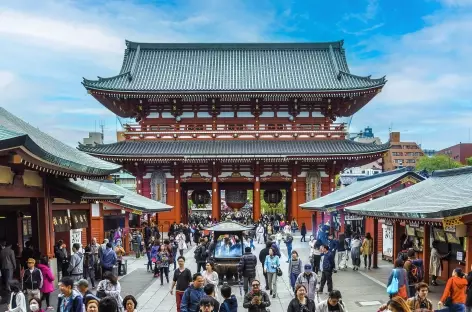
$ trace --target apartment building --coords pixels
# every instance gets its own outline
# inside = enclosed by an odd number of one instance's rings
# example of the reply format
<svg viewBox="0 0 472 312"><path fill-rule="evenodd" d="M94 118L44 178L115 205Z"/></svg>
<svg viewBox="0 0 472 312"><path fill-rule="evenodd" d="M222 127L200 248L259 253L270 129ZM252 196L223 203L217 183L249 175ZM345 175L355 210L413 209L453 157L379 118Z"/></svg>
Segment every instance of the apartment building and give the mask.
<svg viewBox="0 0 472 312"><path fill-rule="evenodd" d="M424 155L423 151L417 143L413 142L401 142L400 132L390 132L390 139L391 147L389 151L385 154L383 166L384 166L384 171L389 171L406 167L411 169L415 168L417 160Z"/></svg>

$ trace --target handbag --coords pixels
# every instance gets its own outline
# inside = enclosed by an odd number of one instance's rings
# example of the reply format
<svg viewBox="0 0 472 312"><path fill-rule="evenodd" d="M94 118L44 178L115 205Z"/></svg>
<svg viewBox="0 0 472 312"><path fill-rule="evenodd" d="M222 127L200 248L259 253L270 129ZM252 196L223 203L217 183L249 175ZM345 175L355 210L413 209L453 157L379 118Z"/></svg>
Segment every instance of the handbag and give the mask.
<svg viewBox="0 0 472 312"><path fill-rule="evenodd" d="M278 276L282 276L283 274L282 270L278 267L276 270L277 277Z"/></svg>
<svg viewBox="0 0 472 312"><path fill-rule="evenodd" d="M387 288L387 293L391 295L397 294L399 290L399 282L397 276L397 271L395 268L394 271L391 283L390 284Z"/></svg>
<svg viewBox="0 0 472 312"><path fill-rule="evenodd" d="M107 296L104 290L97 290L96 295L97 298L101 299Z"/></svg>

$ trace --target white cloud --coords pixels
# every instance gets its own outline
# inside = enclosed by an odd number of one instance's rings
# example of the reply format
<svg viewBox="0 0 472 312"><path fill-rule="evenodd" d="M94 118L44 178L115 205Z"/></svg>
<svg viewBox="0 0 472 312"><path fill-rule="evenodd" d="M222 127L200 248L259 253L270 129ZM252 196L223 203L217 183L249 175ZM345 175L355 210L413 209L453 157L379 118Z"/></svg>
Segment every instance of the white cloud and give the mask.
<svg viewBox="0 0 472 312"><path fill-rule="evenodd" d="M102 52L109 53L116 53L123 48L123 39L113 35L97 25L84 24L79 21L55 19L11 10L4 10L0 15L0 35L4 35L14 37L21 37L45 44L54 45L68 48Z"/></svg>
<svg viewBox="0 0 472 312"><path fill-rule="evenodd" d="M461 141L466 143L468 130L472 125L467 116L472 109L472 60L469 55L472 51L472 33L464 29L472 29L472 13L467 11L460 13L448 14L441 11L425 20L430 24L417 31L398 37L376 37L366 42L365 53L376 53L382 55L370 61L363 60L361 66L355 69L356 73L366 73L372 69L379 75L386 74L388 81L382 93L355 116L354 121L359 128L368 124L373 125L375 132L384 132L384 139L387 139L385 129L393 122L393 129L405 132L404 139L422 141L424 147L440 149Z"/></svg>
<svg viewBox="0 0 472 312"><path fill-rule="evenodd" d="M66 109L62 110L62 113L67 114L74 114L89 115L94 116L92 115L101 116L111 116L111 117L115 116L112 112L105 108L97 107L95 108L76 108Z"/></svg>
<svg viewBox="0 0 472 312"><path fill-rule="evenodd" d="M6 71L0 71L0 91L6 91L4 92L8 91L6 90L9 85L13 83L14 79L14 74L10 72Z"/></svg>
<svg viewBox="0 0 472 312"><path fill-rule="evenodd" d="M442 4L447 6L454 7L459 7L472 6L472 0L439 0Z"/></svg>

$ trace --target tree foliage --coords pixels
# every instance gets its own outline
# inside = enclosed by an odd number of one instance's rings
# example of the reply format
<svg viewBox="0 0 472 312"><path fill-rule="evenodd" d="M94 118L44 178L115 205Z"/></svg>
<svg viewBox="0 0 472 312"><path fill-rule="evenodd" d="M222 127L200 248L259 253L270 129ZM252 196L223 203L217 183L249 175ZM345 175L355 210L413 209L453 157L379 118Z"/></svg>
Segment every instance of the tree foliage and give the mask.
<svg viewBox="0 0 472 312"><path fill-rule="evenodd" d="M431 157L425 156L418 159L416 163L416 170L421 171L425 170L431 172L436 170L440 170L458 168L464 166L459 162L455 161L446 155L435 155Z"/></svg>
<svg viewBox="0 0 472 312"><path fill-rule="evenodd" d="M472 166L472 157L470 157L466 159L466 162L467 166Z"/></svg>

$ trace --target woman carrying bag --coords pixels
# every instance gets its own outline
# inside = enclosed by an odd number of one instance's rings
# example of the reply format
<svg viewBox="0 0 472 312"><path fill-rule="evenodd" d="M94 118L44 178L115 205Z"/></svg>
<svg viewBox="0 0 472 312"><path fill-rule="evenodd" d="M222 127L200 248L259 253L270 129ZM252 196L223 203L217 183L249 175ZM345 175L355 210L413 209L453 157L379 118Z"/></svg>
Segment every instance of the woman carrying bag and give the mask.
<svg viewBox="0 0 472 312"><path fill-rule="evenodd" d="M408 298L407 285L407 273L403 266L403 260L397 259L395 262L395 267L392 271L389 277L387 285L387 292L391 298L395 296L401 297L405 300L409 299Z"/></svg>

